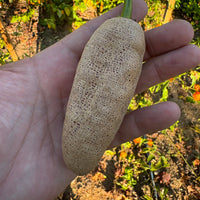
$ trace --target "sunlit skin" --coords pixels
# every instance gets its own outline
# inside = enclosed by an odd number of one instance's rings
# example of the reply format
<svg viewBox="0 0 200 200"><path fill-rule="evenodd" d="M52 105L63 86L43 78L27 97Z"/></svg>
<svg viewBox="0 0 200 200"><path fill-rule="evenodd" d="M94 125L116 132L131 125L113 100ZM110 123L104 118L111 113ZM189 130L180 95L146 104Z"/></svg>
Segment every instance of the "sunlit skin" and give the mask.
<svg viewBox="0 0 200 200"><path fill-rule="evenodd" d="M83 49L86 43L96 28L100 26L106 19L120 15L122 7L120 6L105 14L93 20L55 44L31 58L12 63L1 67L0 74L0 166L0 200L36 200L40 199L45 200L55 199L76 176L72 171L65 166L63 161L61 149L61 140L65 111L73 80L76 68ZM146 52L144 58L143 70L135 93L141 92L153 85L187 71L196 66L200 63L200 49L196 46L189 44L193 37L193 30L190 24L181 20L177 20L149 31L145 32L146 42ZM174 102L167 102L142 109L137 110L127 115L122 123L121 127L111 145L112 147L146 134L154 132L168 127L178 119L180 115L180 109ZM147 14L147 8L145 4L142 0L134 0L133 18L139 21Z"/></svg>

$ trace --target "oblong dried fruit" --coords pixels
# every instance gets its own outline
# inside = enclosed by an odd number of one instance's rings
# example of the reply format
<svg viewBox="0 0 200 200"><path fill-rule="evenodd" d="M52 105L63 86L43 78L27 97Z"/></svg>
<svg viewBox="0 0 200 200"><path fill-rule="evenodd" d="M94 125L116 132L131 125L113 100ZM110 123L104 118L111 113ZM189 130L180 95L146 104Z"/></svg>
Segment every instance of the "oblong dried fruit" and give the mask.
<svg viewBox="0 0 200 200"><path fill-rule="evenodd" d="M145 47L144 33L140 25L133 20L121 17L117 17L105 21L94 33L86 45L79 63L77 69L70 95L65 118L63 131L62 142L63 157L67 166L73 170L76 174L81 175L88 173L96 167L104 152L108 148L120 126L127 111L127 108L133 95L140 75Z"/></svg>

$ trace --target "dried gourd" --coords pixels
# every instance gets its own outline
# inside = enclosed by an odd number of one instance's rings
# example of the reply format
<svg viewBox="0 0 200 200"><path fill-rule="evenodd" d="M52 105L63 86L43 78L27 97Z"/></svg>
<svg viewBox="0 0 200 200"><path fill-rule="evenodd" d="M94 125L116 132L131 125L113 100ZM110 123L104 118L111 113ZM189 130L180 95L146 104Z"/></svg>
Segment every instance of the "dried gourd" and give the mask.
<svg viewBox="0 0 200 200"><path fill-rule="evenodd" d="M130 1L125 1L125 4L122 17L117 17L109 19L102 24L93 34L85 47L78 65L70 95L67 107L63 130L62 143L63 157L66 165L74 171L78 175L83 175L89 172L95 168L105 151L113 140L115 135L119 128L127 111L127 108L132 98L140 75L145 47L144 32L138 23L123 16L129 12L129 18L131 13L126 9L126 5L130 11Z"/></svg>

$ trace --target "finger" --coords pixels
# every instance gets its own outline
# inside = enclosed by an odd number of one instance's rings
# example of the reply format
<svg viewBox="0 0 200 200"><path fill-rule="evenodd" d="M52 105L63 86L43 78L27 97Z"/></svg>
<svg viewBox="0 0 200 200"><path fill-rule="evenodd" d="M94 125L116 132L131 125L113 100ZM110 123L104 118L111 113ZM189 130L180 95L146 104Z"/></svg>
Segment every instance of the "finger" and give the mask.
<svg viewBox="0 0 200 200"><path fill-rule="evenodd" d="M89 39L93 33L102 23L108 19L113 17L120 16L121 14L122 9L123 5L120 5L108 12L103 15L92 20L87 23L67 37L63 40L63 41L71 51L75 52L75 54L80 56L84 47L86 43ZM144 18L147 12L147 8L146 3L142 0L134 0L133 5L133 11L132 18L138 21L139 21Z"/></svg>
<svg viewBox="0 0 200 200"><path fill-rule="evenodd" d="M186 45L190 43L193 37L194 33L193 29L191 25L191 24L186 21L182 20L175 20L162 26L145 32L146 44L146 50L144 58L144 60L148 60L149 58L157 56L170 51L173 50L177 49Z"/></svg>
<svg viewBox="0 0 200 200"><path fill-rule="evenodd" d="M152 58L145 63L136 89L136 93L139 93L143 91L156 84L185 72L200 64L200 48L194 45L188 45L184 47L156 57Z"/></svg>
<svg viewBox="0 0 200 200"><path fill-rule="evenodd" d="M166 102L158 104L157 104L150 107L142 108L144 109L139 109L125 116L124 120L115 138L112 142L109 148L117 146L125 142L133 140L135 138L161 130L167 128L178 120L180 116L180 110L177 104L176 104L172 102Z"/></svg>

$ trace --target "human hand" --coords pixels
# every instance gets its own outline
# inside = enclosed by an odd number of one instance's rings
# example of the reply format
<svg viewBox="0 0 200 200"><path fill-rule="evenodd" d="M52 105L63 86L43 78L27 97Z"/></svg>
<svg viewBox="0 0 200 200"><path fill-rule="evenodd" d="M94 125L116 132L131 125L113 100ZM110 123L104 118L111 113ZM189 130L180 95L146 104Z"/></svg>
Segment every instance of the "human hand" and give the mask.
<svg viewBox="0 0 200 200"><path fill-rule="evenodd" d="M67 102L70 92L75 71L84 46L92 34L99 25L108 18L118 16L121 11L121 5L111 11L89 22L57 43L31 58L23 60L3 66L0 71L0 108L1 112L0 119L0 200L4 199L9 200L21 200L25 199L34 200L42 199L43 200L54 199L73 179L76 175L69 169L65 165L62 157L61 142L62 130ZM177 20L166 25L149 31L145 33L147 48L144 58L145 62L136 93L142 92L151 86L188 70L200 63L200 48L189 44L193 37L193 31L191 26L186 22L181 20ZM180 111L177 105L171 102L167 102L132 112L125 117L120 129L112 143L111 146L115 146L132 139L167 127L178 119ZM139 21L145 16L147 9L143 1L139 0L135 0L133 12L134 14L133 18Z"/></svg>

